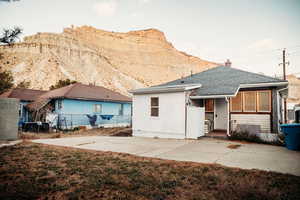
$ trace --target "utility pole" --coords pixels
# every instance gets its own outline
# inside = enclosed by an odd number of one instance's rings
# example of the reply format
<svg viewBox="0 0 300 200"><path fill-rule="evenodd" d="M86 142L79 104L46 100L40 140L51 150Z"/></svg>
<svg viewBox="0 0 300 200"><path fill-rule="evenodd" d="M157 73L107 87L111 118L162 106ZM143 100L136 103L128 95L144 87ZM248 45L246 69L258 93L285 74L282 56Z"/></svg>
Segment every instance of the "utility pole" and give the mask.
<svg viewBox="0 0 300 200"><path fill-rule="evenodd" d="M285 62L286 54L286 50L284 47L283 52L283 64L282 62L283 66L283 79L286 80L286 60ZM284 123L287 123L287 105L286 98L288 97L284 98Z"/></svg>

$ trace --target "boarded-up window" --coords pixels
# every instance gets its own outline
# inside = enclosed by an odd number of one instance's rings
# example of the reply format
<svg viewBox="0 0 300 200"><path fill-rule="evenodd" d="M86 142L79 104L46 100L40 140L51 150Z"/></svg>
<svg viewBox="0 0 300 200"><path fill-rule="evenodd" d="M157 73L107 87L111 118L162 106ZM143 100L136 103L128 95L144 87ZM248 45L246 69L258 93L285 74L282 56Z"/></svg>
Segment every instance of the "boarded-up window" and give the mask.
<svg viewBox="0 0 300 200"><path fill-rule="evenodd" d="M151 116L155 116L155 117L159 116L159 98L157 97L151 97Z"/></svg>
<svg viewBox="0 0 300 200"><path fill-rule="evenodd" d="M236 96L235 98L234 96L231 100L231 111L234 112L242 112L242 92L239 92Z"/></svg>
<svg viewBox="0 0 300 200"><path fill-rule="evenodd" d="M243 104L244 112L256 112L256 92L254 91L246 91L248 92L243 92L243 98L244 102Z"/></svg>
<svg viewBox="0 0 300 200"><path fill-rule="evenodd" d="M205 112L214 112L214 100L212 99L206 99L205 102Z"/></svg>
<svg viewBox="0 0 300 200"><path fill-rule="evenodd" d="M257 111L260 112L271 112L271 91L257 91L258 109Z"/></svg>
<svg viewBox="0 0 300 200"><path fill-rule="evenodd" d="M94 104L94 112L97 113L101 113L101 104Z"/></svg>

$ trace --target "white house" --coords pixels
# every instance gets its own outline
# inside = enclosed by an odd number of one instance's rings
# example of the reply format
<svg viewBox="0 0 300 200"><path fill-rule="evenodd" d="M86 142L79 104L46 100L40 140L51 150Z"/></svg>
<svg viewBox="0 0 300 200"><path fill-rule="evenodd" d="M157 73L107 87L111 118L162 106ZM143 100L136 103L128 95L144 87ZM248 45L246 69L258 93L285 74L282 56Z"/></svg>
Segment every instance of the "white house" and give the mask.
<svg viewBox="0 0 300 200"><path fill-rule="evenodd" d="M133 117L132 119L134 136L167 138L197 138L216 131L220 131L228 135L233 131L245 130L250 132L261 133L279 133L279 124L282 120L282 105L282 93L287 91L288 82L286 81L225 66L220 66L215 68L161 85L131 91L133 95Z"/></svg>

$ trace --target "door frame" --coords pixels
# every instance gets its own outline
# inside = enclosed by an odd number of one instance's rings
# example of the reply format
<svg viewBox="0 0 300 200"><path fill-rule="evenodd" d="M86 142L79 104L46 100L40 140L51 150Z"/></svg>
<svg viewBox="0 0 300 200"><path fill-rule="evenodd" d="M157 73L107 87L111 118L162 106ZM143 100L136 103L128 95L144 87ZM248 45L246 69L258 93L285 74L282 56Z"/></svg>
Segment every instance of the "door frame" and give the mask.
<svg viewBox="0 0 300 200"><path fill-rule="evenodd" d="M217 119L216 121L216 116L217 112L215 111L217 111L216 106L216 100L217 100L215 97L214 102L214 130L223 130L227 132L228 132L228 121L229 119L228 116L229 118L228 114L229 110L228 111L229 107L229 101L228 103L225 97L224 100L224 101L226 105L226 115L228 119L227 118L226 127L225 129L218 129L216 128L217 122L216 124ZM220 99L224 99L222 98L217 98Z"/></svg>

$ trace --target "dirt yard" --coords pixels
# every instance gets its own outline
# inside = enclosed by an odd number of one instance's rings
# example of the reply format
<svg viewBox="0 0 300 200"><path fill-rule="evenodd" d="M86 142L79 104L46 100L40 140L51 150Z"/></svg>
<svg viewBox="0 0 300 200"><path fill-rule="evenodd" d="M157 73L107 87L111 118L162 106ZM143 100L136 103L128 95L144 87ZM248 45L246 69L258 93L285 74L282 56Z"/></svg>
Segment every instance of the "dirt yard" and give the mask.
<svg viewBox="0 0 300 200"><path fill-rule="evenodd" d="M126 154L82 150L63 147L57 147L25 142L18 145L0 148L0 199L119 199L151 199L155 200L170 199L270 199L300 199L300 177L278 173L255 170L244 170L214 165L186 162L168 161L157 159L138 157Z"/></svg>
<svg viewBox="0 0 300 200"><path fill-rule="evenodd" d="M87 129L83 129L76 131L71 131L65 132L61 131L57 133L53 132L54 133L41 133L25 132L21 132L19 133L20 137L18 138L23 139L29 139L27 140L38 139L56 138L71 137L90 136L131 136L132 134L131 128L125 127L118 127L114 128L103 128Z"/></svg>

